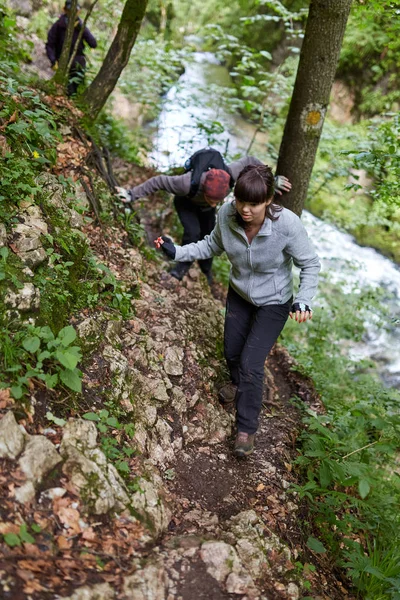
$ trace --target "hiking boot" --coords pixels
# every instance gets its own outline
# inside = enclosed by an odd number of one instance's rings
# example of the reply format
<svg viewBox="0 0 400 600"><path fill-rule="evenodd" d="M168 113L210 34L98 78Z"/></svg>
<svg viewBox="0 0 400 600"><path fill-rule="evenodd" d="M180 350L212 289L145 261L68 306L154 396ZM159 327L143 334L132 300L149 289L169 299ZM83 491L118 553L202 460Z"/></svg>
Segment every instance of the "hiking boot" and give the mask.
<svg viewBox="0 0 400 600"><path fill-rule="evenodd" d="M189 269L192 263L190 262L179 262L170 270L170 275L180 281L185 276Z"/></svg>
<svg viewBox="0 0 400 600"><path fill-rule="evenodd" d="M241 457L245 457L251 454L254 450L254 444L255 434L250 434L243 432L238 432L235 442L234 449L234 455L239 458Z"/></svg>
<svg viewBox="0 0 400 600"><path fill-rule="evenodd" d="M229 383L224 385L219 389L218 394L219 399L222 404L229 404L235 401L238 387L232 383Z"/></svg>

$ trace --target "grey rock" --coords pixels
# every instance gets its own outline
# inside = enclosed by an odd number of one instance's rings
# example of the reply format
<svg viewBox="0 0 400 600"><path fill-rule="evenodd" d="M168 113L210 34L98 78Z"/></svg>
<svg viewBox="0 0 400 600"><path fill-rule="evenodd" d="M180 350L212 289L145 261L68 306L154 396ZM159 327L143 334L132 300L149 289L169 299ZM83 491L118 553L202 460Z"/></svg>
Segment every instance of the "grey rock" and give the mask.
<svg viewBox="0 0 400 600"><path fill-rule="evenodd" d="M93 317L89 317L81 322L76 328L79 338L83 341L85 349L90 352L97 347L102 336L102 333L100 323Z"/></svg>
<svg viewBox="0 0 400 600"><path fill-rule="evenodd" d="M69 419L63 430L63 438L60 450L62 454L63 452L62 448L67 444L74 446L82 452L96 448L98 431L94 422L81 419Z"/></svg>
<svg viewBox="0 0 400 600"><path fill-rule="evenodd" d="M15 292L9 291L5 298L5 303L6 305L16 309L21 312L29 312L38 310L40 303L40 291L31 283L24 283L23 288L18 290Z"/></svg>
<svg viewBox="0 0 400 600"><path fill-rule="evenodd" d="M207 572L220 583L224 583L227 577L231 573L239 573L240 571L241 565L235 550L232 546L221 541L210 541L202 544L200 552L200 555L207 568Z"/></svg>
<svg viewBox="0 0 400 600"><path fill-rule="evenodd" d="M130 576L124 578L123 588L124 598L127 600L166 600L167 588L167 577L166 572L162 564L158 563L146 565L143 569L140 569Z"/></svg>
<svg viewBox="0 0 400 600"><path fill-rule="evenodd" d="M119 336L120 336L122 329L122 319L115 320L117 319L108 321L106 327L105 338L110 344L114 344L120 342Z"/></svg>
<svg viewBox="0 0 400 600"><path fill-rule="evenodd" d="M3 223L0 223L0 247L5 246L7 243L7 234L6 229Z"/></svg>
<svg viewBox="0 0 400 600"><path fill-rule="evenodd" d="M30 437L25 447L24 452L19 461L19 466L28 479L32 481L36 485L40 483L47 473L57 465L62 460L55 447L46 437L39 435L35 435Z"/></svg>
<svg viewBox="0 0 400 600"><path fill-rule="evenodd" d="M112 600L115 598L116 594L112 587L107 583L102 583L100 584L96 584L93 586L86 586L76 589L72 595L59 600Z"/></svg>
<svg viewBox="0 0 400 600"><path fill-rule="evenodd" d="M16 421L13 413L9 410L0 421L0 458L5 458L14 459L22 452L25 442L25 438L21 429Z"/></svg>
<svg viewBox="0 0 400 600"><path fill-rule="evenodd" d="M60 448L60 452L65 460L63 471L70 479L72 484L79 492L83 501L94 514L104 514L112 510L121 510L128 504L129 500L123 481L114 466L108 463L104 453L96 447L96 441L97 431L93 422L87 422L80 420L70 420L65 427L64 435Z"/></svg>
<svg viewBox="0 0 400 600"><path fill-rule="evenodd" d="M259 596L259 592L255 586L251 576L245 573L241 574L234 573L230 573L226 581L226 588L228 593L236 594L240 595L243 594L247 594L248 599L255 598Z"/></svg>
<svg viewBox="0 0 400 600"><path fill-rule="evenodd" d="M22 487L15 488L14 495L15 499L19 502L23 504L32 501L35 496L35 488L32 482L30 480L21 486Z"/></svg>
<svg viewBox="0 0 400 600"><path fill-rule="evenodd" d="M289 600L298 600L300 596L300 592L298 587L295 583L291 582L292 583L289 583L287 590Z"/></svg>
<svg viewBox="0 0 400 600"><path fill-rule="evenodd" d="M165 355L164 367L165 371L168 375L172 375L179 376L183 374L183 359L184 353L182 348L175 346L167 348Z"/></svg>
<svg viewBox="0 0 400 600"><path fill-rule="evenodd" d="M139 489L132 497L131 502L132 507L142 514L157 536L166 530L171 518L171 512L164 503L161 498L158 489L160 488L156 484L143 478L139 478L137 482Z"/></svg>
<svg viewBox="0 0 400 600"><path fill-rule="evenodd" d="M31 17L33 10L32 2L29 0L9 0L10 7L19 15L20 15L24 17Z"/></svg>

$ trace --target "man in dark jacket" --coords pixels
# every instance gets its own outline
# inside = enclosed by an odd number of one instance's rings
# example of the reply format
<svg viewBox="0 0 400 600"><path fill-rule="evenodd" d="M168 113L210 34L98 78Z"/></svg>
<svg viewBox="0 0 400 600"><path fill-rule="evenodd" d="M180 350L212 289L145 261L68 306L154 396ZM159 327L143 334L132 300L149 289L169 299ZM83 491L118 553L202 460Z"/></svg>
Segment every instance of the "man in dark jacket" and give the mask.
<svg viewBox="0 0 400 600"><path fill-rule="evenodd" d="M54 70L58 69L58 61L61 55L68 24L68 20L72 4L71 0L66 0L64 8L64 12L57 21L53 24L48 33L48 37L46 45L46 52L49 59ZM67 91L69 96L76 93L79 84L83 78L86 65L86 60L84 54L84 43L86 43L92 48L96 48L97 44L96 40L87 27L85 27L81 40L78 46L74 61L69 74L69 82ZM75 25L71 47L70 57L74 49L76 42L82 26L82 22L78 15L80 7L78 4L77 9Z"/></svg>
<svg viewBox="0 0 400 600"><path fill-rule="evenodd" d="M195 196L189 198L192 174L190 171L182 175L173 176L161 175L156 176L129 190L120 187L116 188L117 195L122 201L127 203L149 195L159 190L164 190L174 194L174 204L184 229L181 246L199 241L211 233L215 225L216 208L229 194L231 190L231 183L236 181L240 173L246 166L264 164L253 156L247 156L228 165L229 173L220 169L210 169L201 175L199 188ZM180 281L190 268L192 262L178 262L171 271L170 274ZM283 176L276 176L275 181L275 190L278 195L290 190L292 186L288 179ZM212 279L212 258L199 261L199 266L211 285Z"/></svg>

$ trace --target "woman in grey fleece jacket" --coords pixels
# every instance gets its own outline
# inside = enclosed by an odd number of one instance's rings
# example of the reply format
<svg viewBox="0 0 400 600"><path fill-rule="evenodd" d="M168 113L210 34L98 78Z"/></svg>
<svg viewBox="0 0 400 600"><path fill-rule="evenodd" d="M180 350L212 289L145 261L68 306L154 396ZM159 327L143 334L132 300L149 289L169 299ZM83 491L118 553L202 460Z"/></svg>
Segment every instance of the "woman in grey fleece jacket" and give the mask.
<svg viewBox="0 0 400 600"><path fill-rule="evenodd" d="M274 181L271 169L264 165L253 165L242 169L234 189L235 202L223 204L219 212L216 225L211 233L201 241L177 247L167 238L157 239L156 243L169 257L179 261L201 260L219 255L225 251L232 265L231 269L225 322L224 343L225 355L232 381L220 390L220 398L223 402L236 401L238 434L235 443L235 456L246 456L252 452L262 404L265 359L281 332L289 315L297 321L302 322L312 318L311 301L316 291L320 263L299 217L289 210L272 203L274 191ZM293 286L292 269L293 263L300 268L300 285L293 304Z"/></svg>

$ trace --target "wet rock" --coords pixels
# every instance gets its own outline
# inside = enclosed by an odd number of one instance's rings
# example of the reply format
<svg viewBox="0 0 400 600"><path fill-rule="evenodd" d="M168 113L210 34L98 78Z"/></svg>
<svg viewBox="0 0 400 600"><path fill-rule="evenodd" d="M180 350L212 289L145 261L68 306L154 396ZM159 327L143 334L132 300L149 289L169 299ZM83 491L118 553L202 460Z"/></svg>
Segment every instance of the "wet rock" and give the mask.
<svg viewBox="0 0 400 600"><path fill-rule="evenodd" d="M29 438L26 444L23 454L19 460L19 465L22 471L26 476L30 480L36 485L40 483L46 474L58 464L62 460L55 447L46 437L39 435L34 435Z"/></svg>
<svg viewBox="0 0 400 600"><path fill-rule="evenodd" d="M125 600L165 600L167 595L167 577L166 572L162 564L148 564L143 569L139 569L132 575L124 578L123 591Z"/></svg>
<svg viewBox="0 0 400 600"><path fill-rule="evenodd" d="M156 484L143 478L139 478L137 482L139 489L132 497L131 502L133 508L143 515L151 528L157 536L161 533L166 530L171 519L171 511L166 507L159 494L158 487Z"/></svg>
<svg viewBox="0 0 400 600"><path fill-rule="evenodd" d="M13 413L9 410L0 421L0 458L5 458L14 459L22 452L25 442L25 437L21 429L16 421Z"/></svg>
<svg viewBox="0 0 400 600"><path fill-rule="evenodd" d="M59 600L113 600L116 596L116 594L112 587L107 583L102 583L91 586L87 586L76 589L72 595Z"/></svg>
<svg viewBox="0 0 400 600"><path fill-rule="evenodd" d="M129 500L122 480L115 467L108 462L103 452L95 446L97 432L93 431L94 423L77 420L70 420L64 428L64 434L60 449L60 453L66 461L63 466L63 471L70 479L72 484L79 492L82 499L91 511L97 514L104 514L112 510L121 510L128 504Z"/></svg>
<svg viewBox="0 0 400 600"><path fill-rule="evenodd" d="M29 312L38 310L40 303L40 291L31 283L25 283L22 289L20 289L15 292L9 291L5 298L5 304L10 307L16 309L21 312Z"/></svg>
<svg viewBox="0 0 400 600"><path fill-rule="evenodd" d="M235 550L232 546L221 541L210 541L202 544L200 552L201 558L206 565L208 573L220 583L224 583L227 577L231 573L240 573L240 563Z"/></svg>
<svg viewBox="0 0 400 600"><path fill-rule="evenodd" d="M164 368L166 373L169 375L179 376L183 374L183 358L184 354L183 349L178 347L173 346L168 348L165 354Z"/></svg>

